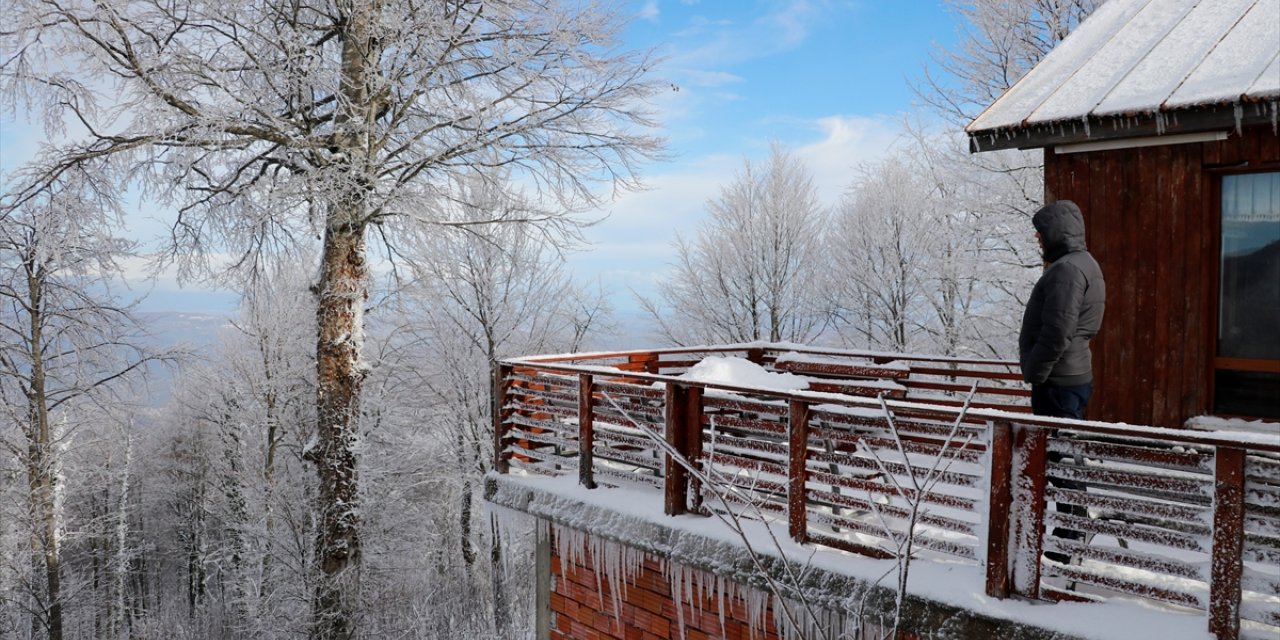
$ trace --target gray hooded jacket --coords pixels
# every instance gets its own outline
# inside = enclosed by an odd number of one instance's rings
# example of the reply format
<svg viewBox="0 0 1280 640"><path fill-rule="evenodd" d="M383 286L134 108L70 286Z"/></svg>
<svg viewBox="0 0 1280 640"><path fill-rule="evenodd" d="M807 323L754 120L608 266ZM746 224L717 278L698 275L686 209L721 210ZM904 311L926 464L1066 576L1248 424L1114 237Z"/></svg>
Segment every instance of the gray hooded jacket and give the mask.
<svg viewBox="0 0 1280 640"><path fill-rule="evenodd" d="M1103 318L1105 299L1105 285L1100 267L1086 249L1084 221L1079 207L1071 201L1063 200L1043 206L1034 216L1032 222L1042 239L1045 260L1050 263L1033 289L1024 314L1019 337L1020 363L1024 379L1029 383L1069 386L1092 382L1090 341L1098 332Z"/></svg>

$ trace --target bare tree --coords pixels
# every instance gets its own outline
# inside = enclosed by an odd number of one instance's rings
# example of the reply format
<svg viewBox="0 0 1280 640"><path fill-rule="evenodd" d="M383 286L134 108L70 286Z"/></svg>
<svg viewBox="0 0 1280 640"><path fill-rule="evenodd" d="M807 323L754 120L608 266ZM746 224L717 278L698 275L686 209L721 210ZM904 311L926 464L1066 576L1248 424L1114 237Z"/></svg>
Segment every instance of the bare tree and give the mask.
<svg viewBox="0 0 1280 640"><path fill-rule="evenodd" d="M457 500L450 507L462 571L470 582L487 576L491 590L493 619L499 637L510 634L507 595L503 590L502 549L494 522L489 535L475 522L478 490L493 458L491 396L493 367L498 359L521 354L578 350L595 329L607 326L609 311L602 292L594 292L566 276L563 258L531 225L490 225L451 229L424 236L412 257L416 280L399 296L399 321L383 352L385 376L378 376L379 394L394 397L400 409L419 408L432 426L436 447L449 452L449 469L443 483ZM518 217L525 204L478 181L471 199L494 216ZM487 571L482 561L482 542L488 542Z"/></svg>
<svg viewBox="0 0 1280 640"><path fill-rule="evenodd" d="M931 56L936 69L926 68L924 80L914 87L918 96L929 106L954 123L965 125L1010 88L1105 0L947 0L945 4L960 20L960 39L954 50L939 49Z"/></svg>
<svg viewBox="0 0 1280 640"><path fill-rule="evenodd" d="M903 352L920 345L927 316L926 282L931 241L937 230L931 227L937 202L932 198L927 184L899 157L894 157L877 166L864 167L862 176L854 183L841 205L829 242L832 265L829 290L835 297L834 305L839 319L838 328L846 343Z"/></svg>
<svg viewBox="0 0 1280 640"><path fill-rule="evenodd" d="M321 239L316 295L317 440L307 456L318 472L321 510L315 557L322 578L315 584L313 637L337 638L355 635L361 545L356 443L359 398L367 367L360 356L368 285L368 233L394 246L397 229L414 222L473 222L444 219L450 201L459 197L450 178L465 168L505 168L534 188L542 208L530 217L550 223L569 223L561 214L598 201L593 185L633 186L635 162L656 152L659 142L634 130L648 123L640 102L653 88L643 79L652 64L648 56L614 49L622 20L621 7L538 0L457 1L424 4L408 0L172 3L144 0L50 2L23 0L14 5L0 74L6 95L21 97L56 128L68 118L78 131L23 170L21 185L5 199L5 210L23 204L72 168L103 166L103 184L117 187L133 176L151 197L177 206L170 256L193 268L220 246L235 254L237 268L260 271L268 253ZM99 105L97 88L114 99Z"/></svg>
<svg viewBox="0 0 1280 640"><path fill-rule="evenodd" d="M0 389L5 421L17 429L0 431L0 444L25 465L28 493L26 500L34 563L43 574L42 588L34 591L34 624L55 640L63 638L63 612L67 599L63 591L64 483L61 457L71 435L90 409L119 405L130 397L117 395L123 386L141 374L154 356L140 346L140 330L128 305L120 303L111 291L119 260L130 252L130 244L110 235L108 227L114 212L114 201L97 191L82 173L71 171L0 218L0 335Z"/></svg>
<svg viewBox="0 0 1280 640"><path fill-rule="evenodd" d="M707 203L708 220L691 243L679 238L676 243L678 257L672 274L658 286L660 301L641 298L641 304L654 319L663 337L675 344L768 341L808 342L821 335L830 319L819 290L824 256L820 254L825 213L806 165L779 144L773 144L768 162L761 168L747 161L732 183L723 187L719 196Z"/></svg>

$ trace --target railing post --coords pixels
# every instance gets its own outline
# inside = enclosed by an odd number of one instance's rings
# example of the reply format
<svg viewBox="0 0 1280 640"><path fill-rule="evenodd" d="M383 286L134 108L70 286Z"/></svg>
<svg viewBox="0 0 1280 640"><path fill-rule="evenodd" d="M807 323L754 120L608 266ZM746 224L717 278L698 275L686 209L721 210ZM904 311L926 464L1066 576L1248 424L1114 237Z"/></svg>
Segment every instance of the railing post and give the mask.
<svg viewBox="0 0 1280 640"><path fill-rule="evenodd" d="M596 488L593 470L594 423L593 399L593 376L589 374L579 374L578 399L579 441L579 480L581 485L588 489Z"/></svg>
<svg viewBox="0 0 1280 640"><path fill-rule="evenodd" d="M688 431L686 423L688 415L685 405L687 394L687 388L668 382L665 397L665 435L667 443L680 455L688 459L687 435ZM677 515L685 513L687 509L687 473L676 456L669 453L665 455L664 472L664 512L668 515Z"/></svg>
<svg viewBox="0 0 1280 640"><path fill-rule="evenodd" d="M512 372L511 364L497 363L494 369L491 399L491 413L494 424L494 469L497 473L506 474L509 470L509 455L505 450L505 441L509 428L506 421L509 416L507 397L510 387L509 378Z"/></svg>
<svg viewBox="0 0 1280 640"><path fill-rule="evenodd" d="M691 387L686 390L686 403L685 414L686 438L685 442L688 455L689 463L694 466L699 465L702 459L703 451L702 424L703 410L702 406L703 388L699 387ZM702 494L700 481L689 473L688 486L690 508L694 511L700 511L702 506Z"/></svg>
<svg viewBox="0 0 1280 640"><path fill-rule="evenodd" d="M1014 451L1012 469L1014 478L1019 479L1011 493L1011 512L1016 515L1013 525L1011 592L1038 600L1040 591L1041 558L1043 550L1046 474L1046 453L1048 434L1047 429L1027 426L1017 426L1013 428Z"/></svg>
<svg viewBox="0 0 1280 640"><path fill-rule="evenodd" d="M791 399L788 415L789 449L788 498L788 517L789 535L797 542L802 544L807 541L806 485L807 473L806 465L808 446L808 425L810 417L810 405L803 400Z"/></svg>
<svg viewBox="0 0 1280 640"><path fill-rule="evenodd" d="M1245 450L1237 448L1217 447L1215 455L1214 511L1209 610L1209 631L1215 634L1218 640L1237 640L1240 627L1239 612L1240 608L1244 527Z"/></svg>
<svg viewBox="0 0 1280 640"><path fill-rule="evenodd" d="M1013 498L1012 485L1013 437L1011 424L1002 420L991 423L990 458L990 488L986 548L986 595L1002 599L1010 595L1010 512Z"/></svg>

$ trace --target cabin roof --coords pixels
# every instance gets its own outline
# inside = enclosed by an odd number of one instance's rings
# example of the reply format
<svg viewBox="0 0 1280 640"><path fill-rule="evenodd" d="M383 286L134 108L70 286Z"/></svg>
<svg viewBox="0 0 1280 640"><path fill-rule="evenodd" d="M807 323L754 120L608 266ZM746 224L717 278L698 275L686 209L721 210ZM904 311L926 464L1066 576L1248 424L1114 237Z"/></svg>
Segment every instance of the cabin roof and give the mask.
<svg viewBox="0 0 1280 640"><path fill-rule="evenodd" d="M1239 128L1242 119L1270 120L1274 127L1280 91L1280 0L1111 0L1100 7L1029 72L966 127L975 151L997 148L1046 146L1057 143L1143 135L1216 129L1227 125Z"/></svg>

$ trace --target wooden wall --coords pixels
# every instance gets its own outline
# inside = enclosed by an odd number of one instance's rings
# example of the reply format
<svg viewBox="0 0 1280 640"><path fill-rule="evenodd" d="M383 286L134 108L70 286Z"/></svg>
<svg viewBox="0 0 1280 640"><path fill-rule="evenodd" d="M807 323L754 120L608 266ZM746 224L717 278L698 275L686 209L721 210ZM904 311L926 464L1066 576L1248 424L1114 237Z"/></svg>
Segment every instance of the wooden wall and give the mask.
<svg viewBox="0 0 1280 640"><path fill-rule="evenodd" d="M1087 412L1090 419L1181 428L1187 418L1211 412L1218 259L1217 178L1225 172L1280 169L1280 137L1271 126L1253 127L1223 141L1057 155L1050 148L1045 151L1046 201L1069 199L1079 204L1085 214L1088 247L1101 265L1108 288L1106 315L1101 331L1093 343L1095 390Z"/></svg>

